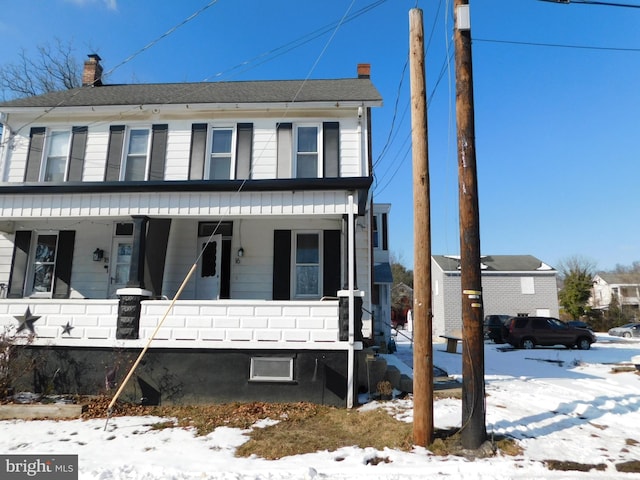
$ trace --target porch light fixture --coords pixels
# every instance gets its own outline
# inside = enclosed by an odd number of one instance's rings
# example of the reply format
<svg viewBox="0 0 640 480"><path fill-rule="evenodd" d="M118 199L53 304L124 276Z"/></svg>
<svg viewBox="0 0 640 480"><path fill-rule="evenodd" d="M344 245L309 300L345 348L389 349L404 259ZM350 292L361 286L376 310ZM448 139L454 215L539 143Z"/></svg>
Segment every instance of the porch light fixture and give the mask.
<svg viewBox="0 0 640 480"><path fill-rule="evenodd" d="M100 261L102 260L104 256L104 252L102 249L98 248L97 247L93 253L93 261Z"/></svg>
<svg viewBox="0 0 640 480"><path fill-rule="evenodd" d="M240 247L237 252L237 256L239 257L243 257L244 255L244 249L241 247Z"/></svg>

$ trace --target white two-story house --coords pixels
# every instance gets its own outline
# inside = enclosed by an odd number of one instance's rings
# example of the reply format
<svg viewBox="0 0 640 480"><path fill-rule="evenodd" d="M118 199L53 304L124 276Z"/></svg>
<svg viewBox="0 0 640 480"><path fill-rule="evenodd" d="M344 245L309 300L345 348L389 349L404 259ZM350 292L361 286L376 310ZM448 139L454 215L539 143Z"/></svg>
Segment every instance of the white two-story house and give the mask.
<svg viewBox="0 0 640 480"><path fill-rule="evenodd" d="M125 392L128 397L175 403L236 400L309 401L352 407L358 386L357 364L363 344L362 324L370 325L373 306L371 108L382 105L381 96L370 80L370 65L358 65L358 77L326 80L294 80L164 84L102 85L100 57L91 54L85 64L82 88L0 103L3 134L0 150L0 281L0 327L32 339L27 351L41 359L26 388L51 388L62 393L101 393L119 384L145 345L149 348Z"/></svg>

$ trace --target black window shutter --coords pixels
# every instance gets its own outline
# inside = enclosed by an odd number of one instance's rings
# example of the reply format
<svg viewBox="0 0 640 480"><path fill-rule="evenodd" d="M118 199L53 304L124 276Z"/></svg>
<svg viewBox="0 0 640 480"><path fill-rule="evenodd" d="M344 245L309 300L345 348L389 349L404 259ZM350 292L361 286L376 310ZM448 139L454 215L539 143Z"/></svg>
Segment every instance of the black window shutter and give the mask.
<svg viewBox="0 0 640 480"><path fill-rule="evenodd" d="M341 287L341 234L340 230L325 230L323 242L323 296L329 296L336 297L338 291Z"/></svg>
<svg viewBox="0 0 640 480"><path fill-rule="evenodd" d="M292 150L293 146L292 141L292 123L277 123L277 167L276 178L292 178L292 161L293 155Z"/></svg>
<svg viewBox="0 0 640 480"><path fill-rule="evenodd" d="M274 237L273 272L273 300L290 300L291 258L291 230L274 230Z"/></svg>
<svg viewBox="0 0 640 480"><path fill-rule="evenodd" d="M192 124L192 130L190 156L189 179L194 180L200 180L204 178L204 172L206 149L207 124Z"/></svg>
<svg viewBox="0 0 640 480"><path fill-rule="evenodd" d="M16 231L15 235L13 256L7 298L22 298L24 295L24 289L26 274L28 266L28 261L32 231Z"/></svg>
<svg viewBox="0 0 640 480"><path fill-rule="evenodd" d="M388 251L388 216L386 213L382 215L382 249L386 251L387 249Z"/></svg>
<svg viewBox="0 0 640 480"><path fill-rule="evenodd" d="M152 135L151 154L149 176L149 180L164 180L164 176L166 156L166 150L168 130L168 124L157 124L152 126Z"/></svg>
<svg viewBox="0 0 640 480"><path fill-rule="evenodd" d="M34 182L38 181L42 162L45 133L46 129L43 127L32 127L30 131L30 141L26 164L24 181L29 181Z"/></svg>
<svg viewBox="0 0 640 480"><path fill-rule="evenodd" d="M246 179L250 178L250 174L252 155L253 133L253 123L239 123L237 126L236 173L236 179Z"/></svg>
<svg viewBox="0 0 640 480"><path fill-rule="evenodd" d="M69 298L71 290L71 278L72 266L75 238L75 231L60 231L58 235L58 244L56 257L55 274L55 278L52 297L58 299Z"/></svg>
<svg viewBox="0 0 640 480"><path fill-rule="evenodd" d="M87 136L88 132L88 127L84 126L72 128L72 137L68 178L69 181L82 181L83 170Z"/></svg>
<svg viewBox="0 0 640 480"><path fill-rule="evenodd" d="M125 126L121 125L114 125L110 127L110 135L107 154L107 160L105 176L105 181L118 181L120 177L120 170L122 159L124 141L125 131Z"/></svg>
<svg viewBox="0 0 640 480"><path fill-rule="evenodd" d="M147 226L145 249L145 255L144 284L147 289L153 292L153 297L160 297L162 294L162 289L168 240L171 226L171 219L153 218L149 218Z"/></svg>
<svg viewBox="0 0 640 480"><path fill-rule="evenodd" d="M340 155L339 122L325 122L323 125L323 162L324 178L334 178L340 176Z"/></svg>

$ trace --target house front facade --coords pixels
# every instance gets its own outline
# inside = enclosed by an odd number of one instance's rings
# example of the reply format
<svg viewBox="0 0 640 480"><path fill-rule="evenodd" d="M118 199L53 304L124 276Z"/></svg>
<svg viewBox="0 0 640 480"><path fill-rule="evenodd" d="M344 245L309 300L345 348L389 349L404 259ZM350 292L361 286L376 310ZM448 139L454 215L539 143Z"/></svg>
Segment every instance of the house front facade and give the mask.
<svg viewBox="0 0 640 480"><path fill-rule="evenodd" d="M482 302L485 315L538 316L549 316L557 318L559 314L556 279L557 271L534 256L528 255L495 255L481 257ZM462 322L460 260L459 256L433 255L432 260L433 319L433 337L462 331Z"/></svg>
<svg viewBox="0 0 640 480"><path fill-rule="evenodd" d="M640 310L640 275L632 273L623 273L619 274L609 273L601 273L594 276L592 284L592 293L589 302L590 306L596 310L608 310L615 297L619 307L634 311Z"/></svg>
<svg viewBox="0 0 640 480"><path fill-rule="evenodd" d="M98 393L117 386L143 347L150 348L126 394L152 401L305 400L351 407L358 385L357 364L374 308L371 227L371 108L381 105L381 98L370 79L369 65L358 65L358 78L325 80L116 85L102 85L100 58L92 54L85 64L82 88L0 103L3 135L0 151L0 284L4 284L0 306L0 326L30 336L28 351L45 359L33 375L35 389L48 385L66 393Z"/></svg>

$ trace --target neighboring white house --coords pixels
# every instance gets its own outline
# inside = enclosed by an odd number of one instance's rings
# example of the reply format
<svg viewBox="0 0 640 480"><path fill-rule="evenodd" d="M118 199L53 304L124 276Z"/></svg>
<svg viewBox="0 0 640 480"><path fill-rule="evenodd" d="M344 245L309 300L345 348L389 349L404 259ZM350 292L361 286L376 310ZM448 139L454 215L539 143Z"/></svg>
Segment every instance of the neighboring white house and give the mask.
<svg viewBox="0 0 640 480"><path fill-rule="evenodd" d="M391 290L393 283L393 278L390 263L389 236L389 215L391 208L391 204L379 204L375 203L373 208L372 229L373 260L374 276L374 286L373 295L374 303L372 332L374 345L387 346L391 335Z"/></svg>
<svg viewBox="0 0 640 480"><path fill-rule="evenodd" d="M614 296L617 298L619 307L631 308L636 310L640 308L640 275L631 273L616 274L610 273L601 273L594 276L593 281L592 294L588 304L594 309L601 310L607 310Z"/></svg>
<svg viewBox="0 0 640 480"><path fill-rule="evenodd" d="M0 118L4 130L0 153L0 279L6 298L0 299L0 326L35 332L31 348L48 359L37 366L31 389L49 385L62 392L99 393L124 377L130 364L165 318L127 393L133 398L144 397L176 402L244 400L302 400L350 406L354 403L358 354L363 347L361 322L370 323L370 312L379 310L371 293L377 291L381 321L385 316L388 278L374 278L374 264L385 263L372 248L372 220L381 214L371 211L371 108L383 103L370 78L369 64L358 65L358 78L203 83L102 85L100 58L91 54L85 65L82 88L0 103Z"/></svg>
<svg viewBox="0 0 640 480"><path fill-rule="evenodd" d="M533 315L558 317L559 313L556 278L557 271L535 257L528 255L497 255L481 257L482 296L484 315L499 314L514 315ZM460 280L460 258L456 256L433 255L432 260L433 317L433 333L434 337L462 329L461 285Z"/></svg>

